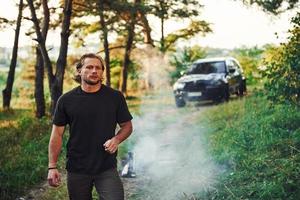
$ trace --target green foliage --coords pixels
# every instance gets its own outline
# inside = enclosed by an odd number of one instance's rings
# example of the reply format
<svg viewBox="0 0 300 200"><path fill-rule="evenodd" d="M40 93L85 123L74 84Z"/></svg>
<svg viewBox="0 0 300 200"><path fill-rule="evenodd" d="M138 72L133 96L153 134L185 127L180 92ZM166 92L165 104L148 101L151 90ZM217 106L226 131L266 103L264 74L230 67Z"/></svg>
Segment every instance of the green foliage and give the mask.
<svg viewBox="0 0 300 200"><path fill-rule="evenodd" d="M7 78L5 73L0 72L0 86L1 92L4 88L6 83L6 78Z"/></svg>
<svg viewBox="0 0 300 200"><path fill-rule="evenodd" d="M138 88L139 78L140 80L139 74L140 66L135 62L133 61L135 60L131 60L131 61L128 68L128 89L133 90L135 90L135 92Z"/></svg>
<svg viewBox="0 0 300 200"><path fill-rule="evenodd" d="M208 23L204 21L191 21L188 27L183 28L178 30L173 33L168 34L165 39L165 50L174 50L174 44L180 39L189 39L200 33L202 33L202 36L213 31L210 28Z"/></svg>
<svg viewBox="0 0 300 200"><path fill-rule="evenodd" d="M187 69L191 64L193 62L198 59L204 58L206 56L206 52L202 47L195 45L197 46L189 47L185 47L183 50L172 55L171 65L175 67L175 69L171 72L170 73L171 82L174 83L178 78L182 76L182 73L186 71Z"/></svg>
<svg viewBox="0 0 300 200"><path fill-rule="evenodd" d="M0 113L0 129L1 133L0 144L0 163L1 167L0 172L0 199L14 199L19 195L20 195L34 185L41 182L42 180L46 180L48 159L48 144L50 136L50 121L46 118L36 119L26 111L8 113L4 112Z"/></svg>
<svg viewBox="0 0 300 200"><path fill-rule="evenodd" d="M271 106L270 102L263 98L258 96L254 96L240 101L231 102L209 110L209 112L205 113L206 119L210 127L208 136L210 141L211 151L215 159L226 171L220 177L220 182L215 190L206 195L206 199L298 199L300 192L300 123L300 111L298 107L290 105L281 105L279 104Z"/></svg>
<svg viewBox="0 0 300 200"><path fill-rule="evenodd" d="M248 84L252 85L257 83L261 78L259 72L259 68L261 64L261 60L264 50L257 47L249 48L245 47L241 47L241 48L234 49L232 55L234 57L239 61L244 71L247 78L247 84Z"/></svg>
<svg viewBox="0 0 300 200"><path fill-rule="evenodd" d="M299 6L299 0L241 0L246 4L256 4L264 9L264 10L273 14L278 14L284 11L297 7L297 3Z"/></svg>
<svg viewBox="0 0 300 200"><path fill-rule="evenodd" d="M120 59L116 58L112 58L110 61L111 82L111 86L114 88L119 88L119 83L122 67L122 61Z"/></svg>
<svg viewBox="0 0 300 200"><path fill-rule="evenodd" d="M177 1L179 0L171 0L167 1L163 0L157 1L147 1L148 6L152 9L150 13L156 16L160 19L162 25L161 30L160 51L165 52L170 45L170 40L171 42L174 38L183 38L187 36L186 33L194 36L195 32L193 30L197 29L201 32L210 32L208 25L205 21L199 21L195 23L191 22L189 29L191 31L185 31L185 34L183 34L184 30L179 31L177 34L172 34L168 37L171 37L171 40L169 38L169 44L165 45L164 30L164 25L165 21L172 18L189 19L193 22L193 18L200 15L200 10L202 6L199 1L193 0ZM200 26L202 28L199 28L199 24Z"/></svg>
<svg viewBox="0 0 300 200"><path fill-rule="evenodd" d="M300 105L300 48L300 13L298 12L297 16L293 18L292 23L294 24L293 29L289 31L290 35L287 43L282 44L277 50L278 51L273 51L273 56L271 53L271 60L270 57L266 63L267 69L263 72L263 76L267 78L267 83L266 81L265 87L267 91L268 98L276 102L283 102L295 104Z"/></svg>
<svg viewBox="0 0 300 200"><path fill-rule="evenodd" d="M158 1L148 1L150 9L151 7L152 9L152 13L160 18L168 19L174 17L184 18L188 18L194 16L198 16L199 14L199 10L202 6L200 5L199 1L193 0L177 1L179 0L166 1L164 0L160 0Z"/></svg>
<svg viewBox="0 0 300 200"><path fill-rule="evenodd" d="M111 78L111 86L114 88L118 89L120 84L119 82L121 74L122 66L122 60L119 58L115 57L113 58L112 58L110 62ZM131 90L135 90L138 88L139 74L138 72L139 68L139 67L135 62L131 61L128 68L128 81L127 79L128 89Z"/></svg>

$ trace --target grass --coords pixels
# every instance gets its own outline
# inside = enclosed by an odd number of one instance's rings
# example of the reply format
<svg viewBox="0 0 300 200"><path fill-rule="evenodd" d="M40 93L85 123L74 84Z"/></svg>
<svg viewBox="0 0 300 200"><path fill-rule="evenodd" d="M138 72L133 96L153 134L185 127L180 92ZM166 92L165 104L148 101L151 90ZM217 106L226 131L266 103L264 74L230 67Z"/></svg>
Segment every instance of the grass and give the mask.
<svg viewBox="0 0 300 200"><path fill-rule="evenodd" d="M48 144L50 136L51 126L51 120L49 116L41 119L35 119L32 109L16 109L7 111L0 110L0 178L0 199L15 199L16 197L25 195L25 192L37 185L46 180L47 175L48 157ZM49 189L40 199L61 199L66 196L66 186L62 185L60 190ZM64 173L66 145L68 135L67 130L64 138L63 151L60 156L59 165L63 173ZM127 142L119 148L118 156L121 158L127 154L130 143ZM129 101L134 110L138 110L139 98L134 98Z"/></svg>
<svg viewBox="0 0 300 200"><path fill-rule="evenodd" d="M214 159L225 171L220 177L215 189L204 194L199 194L195 199L297 199L300 195L300 115L299 108L289 105L273 105L262 96L254 95L246 98L235 100L216 106L209 107L199 117L199 123L206 125L206 134L210 153ZM50 117L35 120L32 109L16 109L12 111L0 111L0 199L13 199L24 194L24 192L46 180L47 172L47 152L51 126ZM140 110L142 101L148 105L156 104L162 108L170 102L164 102L163 98L152 98L150 93L146 98L142 99L130 95L128 102L130 109L135 115L141 115L145 112L150 112L151 105ZM41 195L38 199L63 199L67 197L66 185L64 184L58 189L49 189ZM119 156L123 158L134 141L126 141L119 150ZM60 167L64 168L65 147L60 159ZM188 112L188 108L178 110L180 112ZM171 120L171 116L166 115L165 121ZM66 134L64 142L68 139Z"/></svg>
<svg viewBox="0 0 300 200"><path fill-rule="evenodd" d="M31 186L39 182L45 178L47 162L47 145L49 138L49 125L48 120L44 119L38 120L31 116L28 111L17 110L19 111L12 113L7 113L3 111L0 114L0 131L1 129L0 145L1 149L0 154L0 163L1 167L0 172L0 180L1 178L0 187L1 192L0 195L0 199L13 199ZM3 117L7 115L7 118Z"/></svg>
<svg viewBox="0 0 300 200"><path fill-rule="evenodd" d="M261 96L253 96L239 101L235 101L210 109L204 120L208 123L210 128L207 134L210 142L210 151L216 161L227 170L223 176L222 176L216 190L204 196L209 199L298 199L300 195L300 117L299 108L289 105L273 105Z"/></svg>

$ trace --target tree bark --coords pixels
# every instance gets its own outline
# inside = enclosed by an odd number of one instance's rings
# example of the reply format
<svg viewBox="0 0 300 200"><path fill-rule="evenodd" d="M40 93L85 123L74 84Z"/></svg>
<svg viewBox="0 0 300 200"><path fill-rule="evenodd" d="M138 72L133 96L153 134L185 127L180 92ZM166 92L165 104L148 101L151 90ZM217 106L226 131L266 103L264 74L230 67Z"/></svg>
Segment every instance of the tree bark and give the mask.
<svg viewBox="0 0 300 200"><path fill-rule="evenodd" d="M128 67L130 63L130 55L131 53L134 36L134 32L136 20L137 13L134 6L130 13L131 19L129 20L131 20L128 26L127 27L128 34L127 35L125 50L124 59L122 68L121 73L121 78L120 83L121 81L120 87L120 91L125 95L123 96L127 96L127 85L128 71ZM137 5L140 1L141 0L135 0L134 5Z"/></svg>
<svg viewBox="0 0 300 200"><path fill-rule="evenodd" d="M149 24L148 20L144 12L143 11L139 11L140 19L142 23L143 30L142 30L144 34L144 43L152 46L153 47L154 47L153 38L152 40L151 33L151 28Z"/></svg>
<svg viewBox="0 0 300 200"><path fill-rule="evenodd" d="M67 61L68 43L69 38L70 34L70 26L72 11L72 0L64 0L64 12L62 23L61 40L59 54L56 64L56 70L54 82L51 89L51 97L52 95L51 102L51 114L54 114L55 107L58 99L62 94L63 92L63 83L65 70Z"/></svg>
<svg viewBox="0 0 300 200"><path fill-rule="evenodd" d="M165 44L164 29L164 18L162 15L161 20L161 39L160 43L161 45L160 49L163 53L165 50Z"/></svg>
<svg viewBox="0 0 300 200"><path fill-rule="evenodd" d="M165 16L167 13L166 2L164 0L160 0L159 2L160 8L159 8L161 24L161 35L160 46L160 50L161 52L165 52L165 43L164 28Z"/></svg>
<svg viewBox="0 0 300 200"><path fill-rule="evenodd" d="M49 87L50 92L51 90L54 79L53 71L52 66L47 50L46 51L45 39L42 34L40 28L33 3L33 0L27 0L31 13L34 26L37 37L38 47L40 49L43 59L44 66L46 67L47 71Z"/></svg>
<svg viewBox="0 0 300 200"><path fill-rule="evenodd" d="M2 91L3 97L3 108L5 109L9 109L10 107L11 97L14 80L16 64L17 64L18 45L20 29L21 25L22 18L23 4L23 0L20 0L19 5L19 9L18 14L16 27L15 34L14 43L13 48L11 61L8 75L6 84L6 88Z"/></svg>
<svg viewBox="0 0 300 200"><path fill-rule="evenodd" d="M43 84L44 76L44 72L43 59L40 51L39 48L36 48L36 56L35 75L35 89L34 94L36 105L36 113L35 113L37 118L41 118L41 117L45 116L45 107L44 88L44 82Z"/></svg>
<svg viewBox="0 0 300 200"><path fill-rule="evenodd" d="M102 29L104 42L103 42L105 54L106 78L106 85L109 86L111 85L110 70L110 55L109 48L108 37L108 32L107 27L105 23L104 16L104 0L99 0L99 6L100 24Z"/></svg>
<svg viewBox="0 0 300 200"><path fill-rule="evenodd" d="M36 47L36 55L35 76L35 89L34 93L36 104L36 117L39 118L45 116L45 110L46 110L44 94L44 73L43 58L41 52L38 47L37 49ZM46 41L49 25L50 17L48 5L46 0L42 0L43 12L44 16L42 26L42 35L45 40Z"/></svg>

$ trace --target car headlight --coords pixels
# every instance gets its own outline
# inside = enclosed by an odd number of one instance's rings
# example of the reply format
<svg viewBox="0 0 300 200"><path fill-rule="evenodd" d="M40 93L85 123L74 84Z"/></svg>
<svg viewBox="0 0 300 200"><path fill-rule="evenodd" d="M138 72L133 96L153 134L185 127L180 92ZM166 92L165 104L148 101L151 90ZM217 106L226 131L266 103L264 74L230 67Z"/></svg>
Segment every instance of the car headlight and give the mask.
<svg viewBox="0 0 300 200"><path fill-rule="evenodd" d="M183 89L185 85L185 83L181 82L176 82L173 87L174 90L181 89Z"/></svg>
<svg viewBox="0 0 300 200"><path fill-rule="evenodd" d="M216 80L212 80L211 83L213 85L218 86L222 84L222 81L218 79Z"/></svg>

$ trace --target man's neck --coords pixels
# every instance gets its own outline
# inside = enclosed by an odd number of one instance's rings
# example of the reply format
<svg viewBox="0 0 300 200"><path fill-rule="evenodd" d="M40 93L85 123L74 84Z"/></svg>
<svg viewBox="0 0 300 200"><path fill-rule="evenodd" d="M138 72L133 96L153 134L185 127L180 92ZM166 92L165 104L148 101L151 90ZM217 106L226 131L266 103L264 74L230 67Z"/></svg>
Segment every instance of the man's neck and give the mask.
<svg viewBox="0 0 300 200"><path fill-rule="evenodd" d="M81 89L85 92L89 93L98 92L96 91L100 90L101 86L101 83L95 85L91 85L84 83L81 84Z"/></svg>

